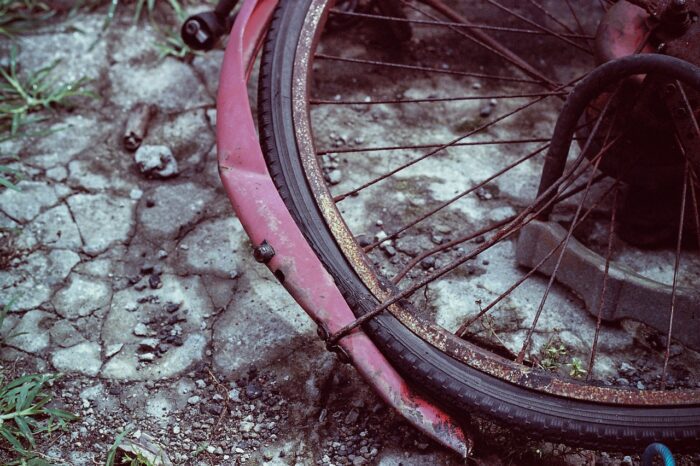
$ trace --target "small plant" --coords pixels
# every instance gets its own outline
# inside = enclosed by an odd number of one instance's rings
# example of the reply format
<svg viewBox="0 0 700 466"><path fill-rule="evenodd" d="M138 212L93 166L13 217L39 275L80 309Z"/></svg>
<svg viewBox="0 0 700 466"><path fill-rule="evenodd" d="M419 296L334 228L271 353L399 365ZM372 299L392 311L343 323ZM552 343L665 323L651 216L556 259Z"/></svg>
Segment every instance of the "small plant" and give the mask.
<svg viewBox="0 0 700 466"><path fill-rule="evenodd" d="M550 340L547 344L543 351L543 356L539 363L541 368L548 371L557 371L561 365L561 360L567 353L566 347L560 342L554 342Z"/></svg>
<svg viewBox="0 0 700 466"><path fill-rule="evenodd" d="M114 442L109 451L106 459L105 466L125 465L132 466L155 466L155 463L145 455L140 452L130 453L124 449L120 452L120 448L125 438L131 431L130 428L126 428L116 437Z"/></svg>
<svg viewBox="0 0 700 466"><path fill-rule="evenodd" d="M107 458L104 466L113 466L117 463L115 463L119 446L128 433L129 433L129 429L125 429L119 434L118 434L108 452Z"/></svg>
<svg viewBox="0 0 700 466"><path fill-rule="evenodd" d="M24 136L46 134L37 132L25 132L23 127L42 121L44 117L35 115L38 111L65 105L70 97L81 96L95 97L93 93L84 89L87 80L84 78L73 82L57 85L53 72L59 61L23 77L19 72L17 60L17 50L13 47L10 51L8 68L0 68L0 142ZM0 165L0 186L14 189L16 180L20 178L20 174L8 165ZM7 157L16 160L16 156L12 155Z"/></svg>
<svg viewBox="0 0 700 466"><path fill-rule="evenodd" d="M566 364L570 368L569 375L575 378L580 378L586 375L587 371L583 368L584 366L583 362L578 358L572 358L570 363Z"/></svg>
<svg viewBox="0 0 700 466"><path fill-rule="evenodd" d="M66 430L68 423L77 419L75 415L63 410L47 407L52 398L44 389L50 383L57 378L58 374L43 374L41 375L31 375L15 378L0 388L0 435L9 446L19 457L16 462L11 464L24 464L37 456L32 452L36 447L36 436L60 430Z"/></svg>
<svg viewBox="0 0 700 466"><path fill-rule="evenodd" d="M10 52L8 68L0 68L0 137L5 138L16 136L19 130L24 124L37 121L37 119L27 120L28 116L36 111L66 104L69 98L77 96L95 96L91 92L84 89L87 80L83 78L77 81L63 84L57 84L52 72L60 61L56 61L50 65L24 77L19 75L16 55L18 51L13 47Z"/></svg>

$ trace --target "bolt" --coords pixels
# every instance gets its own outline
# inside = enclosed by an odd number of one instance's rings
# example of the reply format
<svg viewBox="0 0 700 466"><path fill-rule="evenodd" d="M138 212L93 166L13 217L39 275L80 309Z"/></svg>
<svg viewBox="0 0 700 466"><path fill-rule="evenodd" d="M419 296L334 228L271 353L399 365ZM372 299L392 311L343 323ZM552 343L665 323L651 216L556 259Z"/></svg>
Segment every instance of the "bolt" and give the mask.
<svg viewBox="0 0 700 466"><path fill-rule="evenodd" d="M257 262L262 263L267 263L275 256L275 252L273 248L267 241L268 240L264 240L258 247L254 249L254 257Z"/></svg>
<svg viewBox="0 0 700 466"><path fill-rule="evenodd" d="M202 46L209 40L210 36L207 32L196 19L191 19L186 22L185 27L185 31L188 35L196 40Z"/></svg>
<svg viewBox="0 0 700 466"><path fill-rule="evenodd" d="M319 325L317 328L317 333L320 339L324 341L326 341L329 337L330 336L329 333L323 326Z"/></svg>
<svg viewBox="0 0 700 466"><path fill-rule="evenodd" d="M680 107L676 109L676 113L677 117L681 118L685 118L688 116L688 112L686 108L684 107Z"/></svg>
<svg viewBox="0 0 700 466"><path fill-rule="evenodd" d="M675 84L667 84L664 89L665 94L668 96L669 96L675 93L676 89L676 88Z"/></svg>

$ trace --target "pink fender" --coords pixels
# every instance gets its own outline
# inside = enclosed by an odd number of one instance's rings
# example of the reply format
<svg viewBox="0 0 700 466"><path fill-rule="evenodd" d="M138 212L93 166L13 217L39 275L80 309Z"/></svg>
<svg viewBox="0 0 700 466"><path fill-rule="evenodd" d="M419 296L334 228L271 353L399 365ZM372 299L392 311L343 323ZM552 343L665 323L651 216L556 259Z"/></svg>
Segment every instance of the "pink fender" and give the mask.
<svg viewBox="0 0 700 466"><path fill-rule="evenodd" d="M284 278L284 286L313 320L332 334L356 319L330 276L305 240L286 208L268 172L256 133L247 93L247 80L277 0L246 0L239 12L228 43L222 68L217 108L217 138L219 171L226 192L242 224L253 243L259 245L266 240L273 246L275 254L267 265L276 276ZM395 408L414 426L441 444L466 457L471 449L471 441L451 416L412 390L363 331L356 331L340 340L339 345L362 376L386 402Z"/></svg>

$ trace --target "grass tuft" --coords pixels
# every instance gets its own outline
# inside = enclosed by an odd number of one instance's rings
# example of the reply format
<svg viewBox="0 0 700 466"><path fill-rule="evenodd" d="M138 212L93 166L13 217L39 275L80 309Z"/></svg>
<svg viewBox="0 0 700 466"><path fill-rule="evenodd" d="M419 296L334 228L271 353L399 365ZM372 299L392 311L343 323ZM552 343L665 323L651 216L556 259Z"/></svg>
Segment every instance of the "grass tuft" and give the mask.
<svg viewBox="0 0 700 466"><path fill-rule="evenodd" d="M145 18L150 21L162 37L162 41L155 44L161 58L169 56L179 59L185 59L196 53L188 46L184 42L180 36L179 27L186 18L185 3L177 0L136 0L134 8L133 23L135 24ZM108 28L112 22L120 5L125 2L118 0L112 0L105 18L104 29Z"/></svg>
<svg viewBox="0 0 700 466"><path fill-rule="evenodd" d="M51 396L44 388L60 376L56 374L36 374L19 377L5 383L4 376L0 376L0 383L5 384L0 390L0 436L18 456L17 460L8 464L25 464L29 460L38 458L33 451L36 447L36 436L47 434L60 430L67 430L68 423L77 419L77 416L66 411L49 407Z"/></svg>
<svg viewBox="0 0 700 466"><path fill-rule="evenodd" d="M55 13L46 2L31 0L0 0L0 36L5 36L10 38L16 35L29 30L39 22L47 20Z"/></svg>
<svg viewBox="0 0 700 466"><path fill-rule="evenodd" d="M18 50L14 47L10 50L9 64L7 68L0 68L0 134L11 137L16 136L21 127L25 125L30 114L37 111L54 107L66 105L68 99L77 96L95 96L91 92L84 89L87 79L83 78L74 82L58 84L52 73L60 61L57 61L26 76L19 75L16 55Z"/></svg>
<svg viewBox="0 0 700 466"><path fill-rule="evenodd" d="M85 89L85 85L89 80L83 78L73 82L58 84L53 71L60 62L56 61L42 69L26 75L21 75L17 61L17 47L11 47L8 66L0 69L0 143L23 136L36 135L24 132L24 128L43 120L45 116L37 115L37 112L67 105L70 98L81 96L95 97L93 93ZM15 189L15 183L20 177L19 172L6 165L0 165L0 187ZM16 160L17 156L9 156Z"/></svg>

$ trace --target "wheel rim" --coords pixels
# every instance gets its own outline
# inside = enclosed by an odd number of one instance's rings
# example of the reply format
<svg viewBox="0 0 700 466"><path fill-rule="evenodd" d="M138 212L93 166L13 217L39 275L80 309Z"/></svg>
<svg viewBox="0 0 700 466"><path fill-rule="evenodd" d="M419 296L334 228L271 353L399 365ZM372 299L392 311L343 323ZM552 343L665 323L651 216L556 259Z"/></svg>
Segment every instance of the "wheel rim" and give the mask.
<svg viewBox="0 0 700 466"><path fill-rule="evenodd" d="M323 168L318 159L331 152L344 153L337 150L317 151L310 119L311 104L331 104L328 100L307 98L311 93L309 87L310 77L313 73L313 58L324 22L332 3L324 0L313 0L310 6L296 53L292 94L293 100L294 129L298 148L307 179L330 230L347 259L363 282L381 303L391 298L391 289L387 288L386 280L378 276L364 248L360 246L343 216L337 202L352 198L350 194L344 193L333 195L324 178ZM700 402L700 391L695 389L663 390L631 390L584 383L520 364L524 358L515 358L515 362L495 354L456 336L446 329L414 313L405 306L397 303L388 307L388 311L398 318L404 325L437 348L477 369L506 381L532 389L566 397L597 402L636 405L654 405L693 404ZM543 144L543 138L530 138L492 141L492 145ZM510 94L532 99L542 98L542 92L522 92ZM356 100L347 105L363 105L368 102ZM535 150L527 154L527 160L540 153ZM458 143L469 144L469 140L463 137ZM389 105L397 99L383 99ZM354 59L354 64L366 64ZM329 55L321 55L322 59L327 60ZM436 149L429 147L421 147L430 151ZM467 194L474 194L475 188Z"/></svg>

